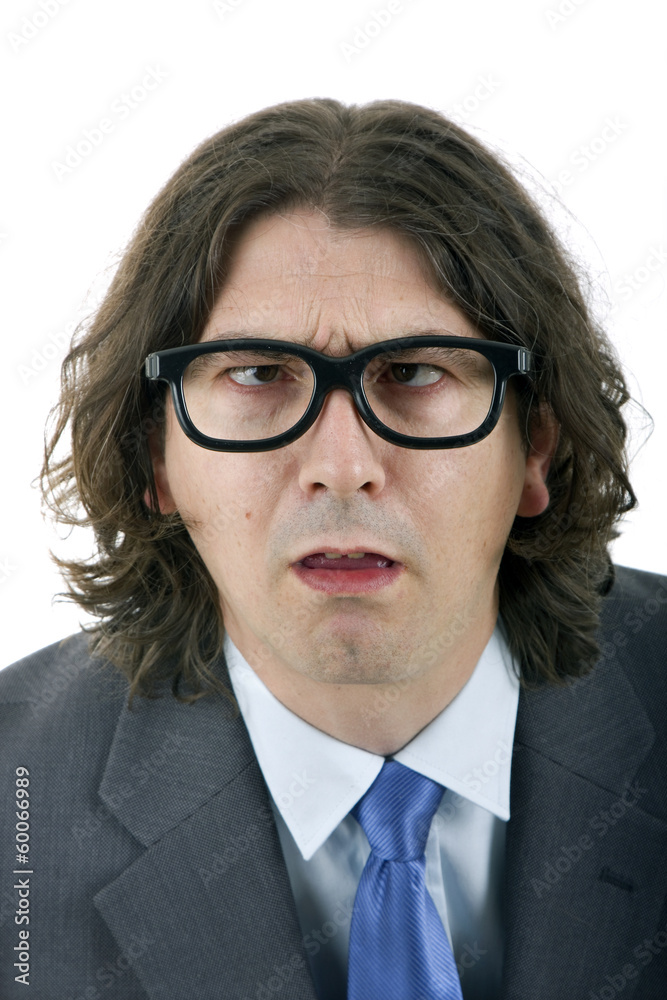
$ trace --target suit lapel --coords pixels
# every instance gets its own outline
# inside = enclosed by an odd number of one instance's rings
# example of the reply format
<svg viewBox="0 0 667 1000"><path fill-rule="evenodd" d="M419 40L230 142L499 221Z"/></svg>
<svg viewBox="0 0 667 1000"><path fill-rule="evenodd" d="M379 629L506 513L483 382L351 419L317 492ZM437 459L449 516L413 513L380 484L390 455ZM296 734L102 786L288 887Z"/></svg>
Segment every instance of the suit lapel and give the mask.
<svg viewBox="0 0 667 1000"><path fill-rule="evenodd" d="M141 700L121 715L99 792L105 804L147 850L130 866L96 894L94 902L151 1000L175 996L207 998L268 996L296 1000L315 1000L290 886L264 782L243 723L222 697L207 697L187 706L168 696L157 700Z"/></svg>
<svg viewBox="0 0 667 1000"><path fill-rule="evenodd" d="M642 798L647 792L636 776L654 741L654 730L619 665L601 662L594 672L566 688L522 692L517 720L511 784L511 816L507 831L505 906L506 942L502 1000L599 996L602 987L618 990L623 980L623 995L630 997L642 966L642 941L655 935L667 884L667 864L664 856L665 824L642 810Z"/></svg>

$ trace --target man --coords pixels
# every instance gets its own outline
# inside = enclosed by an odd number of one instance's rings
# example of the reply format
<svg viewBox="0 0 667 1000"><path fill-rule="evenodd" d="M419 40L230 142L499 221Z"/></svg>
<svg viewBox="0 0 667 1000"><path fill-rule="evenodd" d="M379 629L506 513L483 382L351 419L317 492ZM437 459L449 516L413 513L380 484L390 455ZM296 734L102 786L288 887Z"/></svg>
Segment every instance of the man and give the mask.
<svg viewBox="0 0 667 1000"><path fill-rule="evenodd" d="M76 341L64 365L60 420L47 451L43 486L61 521L93 525L99 549L91 560L62 563L72 597L99 617L99 627L35 654L1 674L4 776L12 793L1 843L7 880L0 919L2 997L16 997L28 981L39 997L454 998L664 997L666 989L664 651L667 579L610 566L608 549L618 518L636 502L625 472L624 380L603 333L595 325L566 254L510 171L474 139L435 112L396 101L351 108L320 99L269 108L208 139L176 173L146 214L91 327ZM70 457L54 457L66 427L73 437Z"/></svg>

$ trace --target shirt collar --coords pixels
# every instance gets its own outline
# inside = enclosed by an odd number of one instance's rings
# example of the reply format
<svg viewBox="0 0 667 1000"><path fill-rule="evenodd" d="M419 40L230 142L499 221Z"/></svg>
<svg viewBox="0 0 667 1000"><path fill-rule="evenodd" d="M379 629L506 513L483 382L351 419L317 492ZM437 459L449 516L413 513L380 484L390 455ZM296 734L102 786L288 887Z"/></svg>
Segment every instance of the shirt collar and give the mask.
<svg viewBox="0 0 667 1000"><path fill-rule="evenodd" d="M386 758L340 741L305 722L274 697L229 638L225 636L225 655L234 692L269 791L305 860L309 860L375 780ZM394 755L394 759L436 781L503 820L508 820L511 758L519 694L518 676L498 625L468 681L450 704L406 746Z"/></svg>

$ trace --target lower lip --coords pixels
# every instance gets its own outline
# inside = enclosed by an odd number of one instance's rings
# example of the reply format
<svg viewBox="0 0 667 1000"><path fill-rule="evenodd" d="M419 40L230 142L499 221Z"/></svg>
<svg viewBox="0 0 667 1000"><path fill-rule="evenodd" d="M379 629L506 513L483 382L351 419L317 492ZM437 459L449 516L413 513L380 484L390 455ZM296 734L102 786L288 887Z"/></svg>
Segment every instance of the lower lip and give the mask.
<svg viewBox="0 0 667 1000"><path fill-rule="evenodd" d="M307 586L314 590L333 595L358 594L373 593L393 584L403 569L403 564L395 562L388 567L373 569L346 570L342 569L331 570L306 568L300 563L293 564L292 568L299 579Z"/></svg>

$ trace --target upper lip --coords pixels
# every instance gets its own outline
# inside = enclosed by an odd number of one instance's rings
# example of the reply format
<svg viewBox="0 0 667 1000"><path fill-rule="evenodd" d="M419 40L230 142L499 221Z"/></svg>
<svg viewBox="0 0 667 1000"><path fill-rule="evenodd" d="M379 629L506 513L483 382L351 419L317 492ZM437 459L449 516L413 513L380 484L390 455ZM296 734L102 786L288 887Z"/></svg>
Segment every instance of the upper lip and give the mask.
<svg viewBox="0 0 667 1000"><path fill-rule="evenodd" d="M333 553L343 555L356 552L360 552L378 555L395 562L399 561L392 555L375 542L361 542L342 546L325 542L311 546L294 560L293 563L297 563L302 561L308 557L323 553Z"/></svg>

